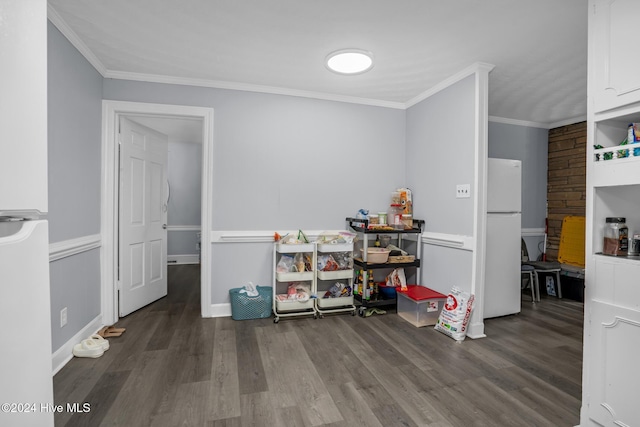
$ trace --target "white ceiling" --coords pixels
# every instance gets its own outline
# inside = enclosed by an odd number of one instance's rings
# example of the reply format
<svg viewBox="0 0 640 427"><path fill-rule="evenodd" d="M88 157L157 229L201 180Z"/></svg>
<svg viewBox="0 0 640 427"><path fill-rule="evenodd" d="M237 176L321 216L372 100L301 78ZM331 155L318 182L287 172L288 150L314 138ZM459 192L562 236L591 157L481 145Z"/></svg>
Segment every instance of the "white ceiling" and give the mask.
<svg viewBox="0 0 640 427"><path fill-rule="evenodd" d="M489 114L496 117L550 127L582 120L586 118L587 50L587 0L243 0L49 0L49 18L105 77L196 85L298 95L399 108L405 108L434 86L477 62L496 65L490 75ZM343 76L327 71L323 61L330 52L345 48L359 48L374 52L375 64L371 71L357 76Z"/></svg>

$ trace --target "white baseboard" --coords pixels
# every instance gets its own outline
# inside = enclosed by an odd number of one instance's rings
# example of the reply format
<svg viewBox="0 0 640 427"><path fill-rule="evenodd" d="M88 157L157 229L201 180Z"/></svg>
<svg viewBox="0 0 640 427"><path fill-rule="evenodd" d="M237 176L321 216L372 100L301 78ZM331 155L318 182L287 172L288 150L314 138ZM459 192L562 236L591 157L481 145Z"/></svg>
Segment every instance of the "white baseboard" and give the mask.
<svg viewBox="0 0 640 427"><path fill-rule="evenodd" d="M480 322L469 323L468 328L467 337L471 338L472 339L478 339L487 337L484 331L484 321Z"/></svg>
<svg viewBox="0 0 640 427"><path fill-rule="evenodd" d="M73 353L72 353L74 345L89 337L98 331L103 326L102 321L102 315L100 315L95 318L74 336L53 353L52 360L53 375L57 374L73 357Z"/></svg>
<svg viewBox="0 0 640 427"><path fill-rule="evenodd" d="M231 308L231 304L229 303L224 303L222 304L213 304L211 305L209 313L211 314L210 317L229 317L232 315Z"/></svg>
<svg viewBox="0 0 640 427"><path fill-rule="evenodd" d="M167 262L169 265L184 264L200 264L200 258L198 254L190 254L186 255L167 255Z"/></svg>

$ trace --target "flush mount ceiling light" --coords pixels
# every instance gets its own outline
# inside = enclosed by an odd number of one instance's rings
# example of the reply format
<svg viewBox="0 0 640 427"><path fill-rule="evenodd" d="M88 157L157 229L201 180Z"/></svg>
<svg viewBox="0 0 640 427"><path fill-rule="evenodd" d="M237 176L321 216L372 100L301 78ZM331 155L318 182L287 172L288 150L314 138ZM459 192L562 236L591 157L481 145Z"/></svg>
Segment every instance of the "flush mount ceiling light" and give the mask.
<svg viewBox="0 0 640 427"><path fill-rule="evenodd" d="M373 67L373 56L371 52L366 51L359 49L343 49L332 53L327 56L325 64L328 69L338 74L349 75L361 74L369 70Z"/></svg>

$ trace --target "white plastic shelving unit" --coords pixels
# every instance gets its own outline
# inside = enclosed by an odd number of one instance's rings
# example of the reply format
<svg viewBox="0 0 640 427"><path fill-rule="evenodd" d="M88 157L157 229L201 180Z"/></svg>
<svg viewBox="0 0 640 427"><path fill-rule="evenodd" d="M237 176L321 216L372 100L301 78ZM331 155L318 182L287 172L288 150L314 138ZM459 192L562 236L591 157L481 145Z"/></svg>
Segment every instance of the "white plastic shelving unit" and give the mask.
<svg viewBox="0 0 640 427"><path fill-rule="evenodd" d="M274 323L278 323L280 317L286 317L305 316L312 315L314 318L318 316L315 308L314 298L310 298L305 300L294 300L278 301L278 294L286 294L290 284L302 283L308 285L311 295L316 294L316 277L315 272L317 263L315 245L314 243L293 244L275 243L273 253L273 311L275 316ZM278 272L276 267L278 263L283 255L291 255L295 257L298 253L308 258L310 265L305 271L299 272Z"/></svg>
<svg viewBox="0 0 640 427"><path fill-rule="evenodd" d="M353 289L353 243L339 243L335 244L316 244L316 256L318 258L324 255L340 254L342 258L347 258L350 269L346 269L331 271L321 271L316 268L316 287L317 291L316 308L321 317L327 313L349 312L354 316L356 312L356 308L354 304ZM350 287L351 291L349 296L333 298L323 298L323 296L337 281Z"/></svg>

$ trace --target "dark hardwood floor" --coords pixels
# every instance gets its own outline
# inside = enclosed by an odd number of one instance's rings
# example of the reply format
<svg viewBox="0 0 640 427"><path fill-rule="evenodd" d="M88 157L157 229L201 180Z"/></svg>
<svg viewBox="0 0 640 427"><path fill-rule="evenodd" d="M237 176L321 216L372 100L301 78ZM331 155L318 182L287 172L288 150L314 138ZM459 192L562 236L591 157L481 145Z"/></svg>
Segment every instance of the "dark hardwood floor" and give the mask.
<svg viewBox="0 0 640 427"><path fill-rule="evenodd" d="M128 329L121 337L110 339L111 348L99 359L73 358L54 378L55 404L90 403L89 413L56 413L56 426L385 426L573 426L580 423L583 303L549 297L534 305L524 293L520 315L485 320L487 338L457 343L430 327L416 328L393 313L362 318L345 314L326 316L322 319L303 318L281 319L277 325L270 319L235 321L230 318L202 319L200 315L199 266L169 266L169 296L121 319L118 325Z"/></svg>

